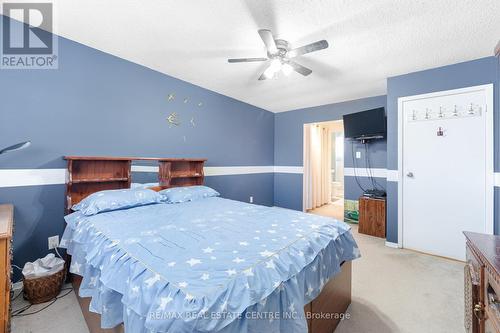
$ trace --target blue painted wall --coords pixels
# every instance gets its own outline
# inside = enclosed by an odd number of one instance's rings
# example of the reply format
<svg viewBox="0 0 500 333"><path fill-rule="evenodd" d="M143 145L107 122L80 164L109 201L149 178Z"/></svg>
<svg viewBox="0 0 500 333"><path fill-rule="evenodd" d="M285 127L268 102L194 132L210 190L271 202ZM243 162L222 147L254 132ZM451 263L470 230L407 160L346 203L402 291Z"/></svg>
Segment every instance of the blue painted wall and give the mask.
<svg viewBox="0 0 500 333"><path fill-rule="evenodd" d="M367 167L366 158L368 156L371 168L376 168L385 169L387 159L386 154L387 150L386 145L386 139L381 140L374 140L365 146L365 145L357 141L350 141L346 140L344 146L344 166L347 168L357 168L366 169ZM370 178L361 176L356 177L352 176L344 176L344 197L348 200L357 200L363 194L364 190L376 188L386 190L386 178L374 178L374 185L371 181ZM361 152L361 158L356 160L355 156L356 152Z"/></svg>
<svg viewBox="0 0 500 333"><path fill-rule="evenodd" d="M358 100L302 109L275 114L274 147L274 164L280 166L303 166L303 124L343 119L342 115L386 106L386 96L378 96ZM302 210L302 174L293 174L275 173L274 195L275 205L298 210ZM372 167L385 168L386 162L386 143L384 139L370 145L370 155ZM345 188L347 199L357 199L362 192L354 182L354 177L345 177ZM345 166L350 168L354 166L351 154L351 142L345 141ZM362 158L358 160L358 167L364 167L364 148L356 142L354 149L362 151Z"/></svg>
<svg viewBox="0 0 500 333"><path fill-rule="evenodd" d="M274 165L274 114L258 108L63 38L59 38L59 70L2 70L0 74L0 147L29 139L34 143L29 149L0 156L0 169L37 168L65 168L62 155L87 155L201 157L208 158L207 166ZM63 233L64 185L0 188L0 203L14 203L16 226L14 240L14 264L20 266L47 253L47 237ZM274 174L252 175L207 177L207 184L219 190L225 197L247 201L252 194L256 203L273 206ZM169 127L165 118L172 112L178 112L182 124L178 127ZM167 95L175 93L175 100L168 102ZM195 118L196 128L190 124L191 117ZM145 179L146 174L134 175Z"/></svg>
<svg viewBox="0 0 500 333"><path fill-rule="evenodd" d="M495 154L495 172L500 171L499 155L498 151L500 146L499 137L500 122L499 101L499 83L500 79L498 58L493 57L488 57L475 60L432 69L388 78L387 83L387 116L388 126L387 149L387 167L391 170L397 170L398 166L397 147L397 132L398 128L397 99L400 97L460 88L491 83L495 84L494 108L494 124L495 134L494 138ZM387 241L398 242L397 217L397 183L390 183L387 190L388 198L387 206L388 210L387 231ZM495 229L498 234L500 222L496 214L495 222ZM499 207L499 198L497 194L495 200L497 208ZM498 214L498 208L495 213Z"/></svg>

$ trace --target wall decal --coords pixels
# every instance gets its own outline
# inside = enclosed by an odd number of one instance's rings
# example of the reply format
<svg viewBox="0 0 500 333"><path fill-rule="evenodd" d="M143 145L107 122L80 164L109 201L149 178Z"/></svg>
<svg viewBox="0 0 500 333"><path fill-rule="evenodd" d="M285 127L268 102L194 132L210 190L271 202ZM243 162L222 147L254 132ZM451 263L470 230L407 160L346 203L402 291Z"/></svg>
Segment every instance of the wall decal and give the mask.
<svg viewBox="0 0 500 333"><path fill-rule="evenodd" d="M178 121L178 116L176 112L172 112L167 118L168 124L169 122L170 127L174 125L175 126L179 126L181 124L179 120Z"/></svg>
<svg viewBox="0 0 500 333"><path fill-rule="evenodd" d="M181 119L185 119L187 127L187 117L190 117L189 123L191 128L196 128L197 126L195 115L195 110L186 110L180 109L182 110L177 110L183 114L181 115L177 112L172 112L167 116L167 120L169 128L176 127L181 127L182 123ZM167 95L167 100L172 103L175 99L175 93L172 92ZM188 104L190 101L190 97L185 97L181 100L183 104ZM199 107L203 107L203 102L200 101L195 104ZM187 143L187 135L182 135L182 140Z"/></svg>

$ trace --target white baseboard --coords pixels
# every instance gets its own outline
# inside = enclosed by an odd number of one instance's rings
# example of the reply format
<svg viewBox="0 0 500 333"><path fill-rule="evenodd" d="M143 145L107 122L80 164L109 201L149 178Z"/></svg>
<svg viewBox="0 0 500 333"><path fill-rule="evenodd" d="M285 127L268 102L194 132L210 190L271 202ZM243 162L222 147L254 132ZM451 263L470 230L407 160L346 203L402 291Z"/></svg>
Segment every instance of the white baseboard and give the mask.
<svg viewBox="0 0 500 333"><path fill-rule="evenodd" d="M393 248L400 248L398 243L395 243L386 241L385 244L385 246Z"/></svg>

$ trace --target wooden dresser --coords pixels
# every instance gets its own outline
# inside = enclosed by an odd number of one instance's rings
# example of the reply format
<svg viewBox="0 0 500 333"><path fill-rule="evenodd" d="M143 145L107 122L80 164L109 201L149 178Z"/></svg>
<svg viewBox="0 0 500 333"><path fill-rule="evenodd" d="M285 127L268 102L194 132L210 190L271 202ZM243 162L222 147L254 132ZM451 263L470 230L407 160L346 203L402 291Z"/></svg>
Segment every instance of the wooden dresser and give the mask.
<svg viewBox="0 0 500 333"><path fill-rule="evenodd" d="M359 198L359 223L358 232L364 234L384 238L386 237L386 203L385 199L371 198L363 197L363 196Z"/></svg>
<svg viewBox="0 0 500 333"><path fill-rule="evenodd" d="M13 229L13 206L8 204L0 205L0 333L10 332L10 290L11 280L10 282L11 268L12 249L11 245Z"/></svg>
<svg viewBox="0 0 500 333"><path fill-rule="evenodd" d="M466 263L464 273L465 318L464 325L467 333L495 333L500 332L500 236L489 235L470 232L464 232L467 241L466 246Z"/></svg>

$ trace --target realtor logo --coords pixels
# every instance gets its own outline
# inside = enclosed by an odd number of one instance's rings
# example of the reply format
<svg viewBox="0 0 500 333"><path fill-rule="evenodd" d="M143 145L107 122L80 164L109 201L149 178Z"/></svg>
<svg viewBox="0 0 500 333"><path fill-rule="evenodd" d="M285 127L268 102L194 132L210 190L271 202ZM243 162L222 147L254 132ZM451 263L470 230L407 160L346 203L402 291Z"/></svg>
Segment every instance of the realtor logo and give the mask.
<svg viewBox="0 0 500 333"><path fill-rule="evenodd" d="M57 69L58 65L57 56L57 36L52 34L53 28L53 7L52 3L3 3L2 35L2 51L0 68L5 69Z"/></svg>

